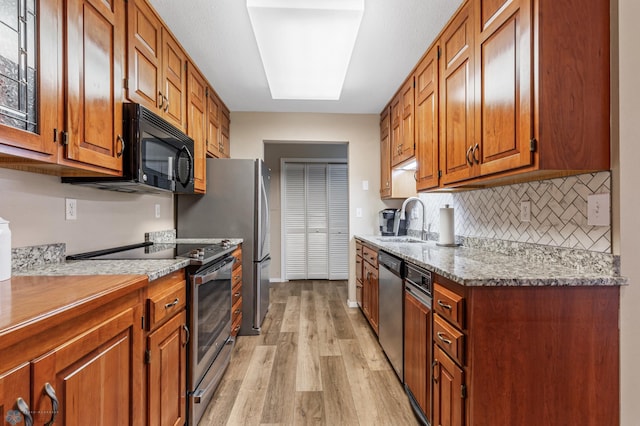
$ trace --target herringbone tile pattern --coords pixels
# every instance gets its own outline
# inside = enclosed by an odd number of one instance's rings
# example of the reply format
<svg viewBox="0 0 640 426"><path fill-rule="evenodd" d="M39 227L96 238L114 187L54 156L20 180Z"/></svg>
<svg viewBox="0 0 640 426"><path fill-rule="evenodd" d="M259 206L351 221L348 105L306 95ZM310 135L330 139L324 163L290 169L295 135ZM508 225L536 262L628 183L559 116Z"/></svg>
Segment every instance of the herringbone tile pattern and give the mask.
<svg viewBox="0 0 640 426"><path fill-rule="evenodd" d="M419 194L427 207L427 224L431 224L429 231L439 232L439 208L449 203L455 210L455 233L460 236L504 240L586 250L607 253L611 252L611 226L588 226L587 221L587 201L590 194L611 193L611 179L609 171L568 177L465 192L445 194ZM520 222L520 201L531 200L531 222ZM414 219L410 225L411 229L420 229L421 221Z"/></svg>

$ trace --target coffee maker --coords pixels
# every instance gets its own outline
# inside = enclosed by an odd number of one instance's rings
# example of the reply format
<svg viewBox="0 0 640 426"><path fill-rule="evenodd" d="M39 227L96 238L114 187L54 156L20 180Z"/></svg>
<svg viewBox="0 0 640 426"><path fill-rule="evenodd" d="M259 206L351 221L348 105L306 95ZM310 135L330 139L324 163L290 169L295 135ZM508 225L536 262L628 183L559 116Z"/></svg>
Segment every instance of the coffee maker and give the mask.
<svg viewBox="0 0 640 426"><path fill-rule="evenodd" d="M380 232L382 236L388 236L399 235L397 236L407 235L407 221L400 218L400 209L384 209L379 212L379 224Z"/></svg>

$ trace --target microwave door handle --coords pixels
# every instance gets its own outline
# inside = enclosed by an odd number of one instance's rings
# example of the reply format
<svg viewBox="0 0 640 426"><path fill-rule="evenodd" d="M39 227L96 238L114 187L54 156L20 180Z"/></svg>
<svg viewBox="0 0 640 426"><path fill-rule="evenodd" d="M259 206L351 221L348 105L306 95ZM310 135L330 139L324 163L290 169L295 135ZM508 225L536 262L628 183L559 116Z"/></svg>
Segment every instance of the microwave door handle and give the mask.
<svg viewBox="0 0 640 426"><path fill-rule="evenodd" d="M188 173L187 180L184 182L181 181L182 184L185 185L189 183L189 176L191 176L194 168L194 160L192 155L187 147L183 145L182 149L180 150L186 152L186 153L189 158L189 168L190 168ZM177 168L178 168L178 163L180 162L176 162L175 168L176 168L175 172L175 176L179 176Z"/></svg>

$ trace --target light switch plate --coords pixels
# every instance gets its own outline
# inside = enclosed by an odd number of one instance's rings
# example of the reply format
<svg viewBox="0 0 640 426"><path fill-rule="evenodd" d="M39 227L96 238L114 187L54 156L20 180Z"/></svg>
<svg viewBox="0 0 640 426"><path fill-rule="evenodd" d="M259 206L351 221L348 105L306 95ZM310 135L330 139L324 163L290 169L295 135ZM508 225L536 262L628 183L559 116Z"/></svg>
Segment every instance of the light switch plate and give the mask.
<svg viewBox="0 0 640 426"><path fill-rule="evenodd" d="M587 217L587 224L591 226L610 226L610 193L604 193L602 194L593 194L588 196Z"/></svg>

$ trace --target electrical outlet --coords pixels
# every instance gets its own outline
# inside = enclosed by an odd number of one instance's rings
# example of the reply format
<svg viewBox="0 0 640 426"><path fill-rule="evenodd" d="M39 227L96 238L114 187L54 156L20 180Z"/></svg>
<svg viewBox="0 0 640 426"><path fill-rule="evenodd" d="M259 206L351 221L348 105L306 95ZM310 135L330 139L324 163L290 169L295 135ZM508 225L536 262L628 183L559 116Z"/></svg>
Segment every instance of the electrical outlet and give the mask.
<svg viewBox="0 0 640 426"><path fill-rule="evenodd" d="M610 193L604 193L602 194L593 194L588 196L587 215L587 223L591 226L610 226Z"/></svg>
<svg viewBox="0 0 640 426"><path fill-rule="evenodd" d="M77 200L75 199L65 198L65 219L68 220L76 220L77 218Z"/></svg>
<svg viewBox="0 0 640 426"><path fill-rule="evenodd" d="M531 218L531 202L529 201L521 201L520 206L520 218L521 222L530 222Z"/></svg>
<svg viewBox="0 0 640 426"><path fill-rule="evenodd" d="M160 218L160 204L155 204L155 219Z"/></svg>

